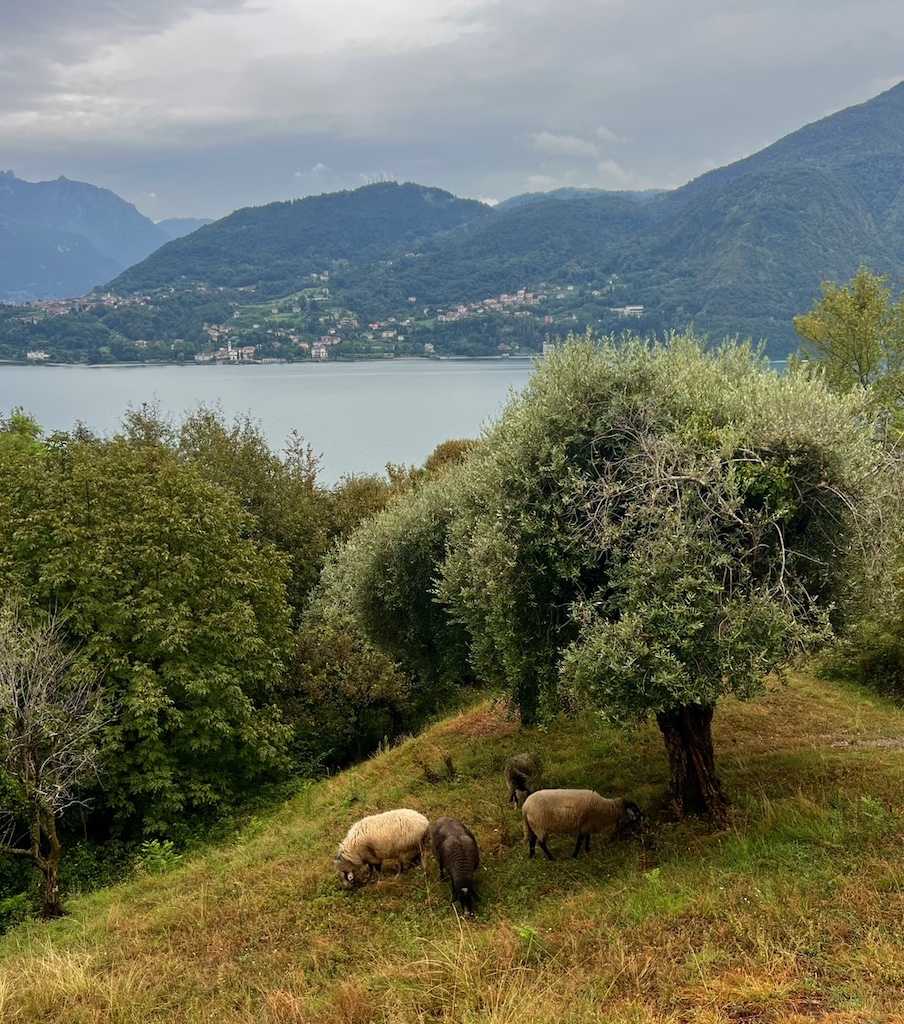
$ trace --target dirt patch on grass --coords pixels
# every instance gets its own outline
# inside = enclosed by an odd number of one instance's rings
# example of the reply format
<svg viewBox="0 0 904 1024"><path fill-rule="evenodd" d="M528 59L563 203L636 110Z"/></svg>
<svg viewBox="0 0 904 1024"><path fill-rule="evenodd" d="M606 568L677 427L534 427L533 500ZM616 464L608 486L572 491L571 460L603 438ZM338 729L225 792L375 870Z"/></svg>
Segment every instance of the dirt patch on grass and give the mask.
<svg viewBox="0 0 904 1024"><path fill-rule="evenodd" d="M441 736L447 734L479 738L508 736L518 732L520 725L508 701L493 701L492 703L482 704L471 710L463 712L444 725L438 731Z"/></svg>
<svg viewBox="0 0 904 1024"><path fill-rule="evenodd" d="M866 750L879 749L904 750L904 736L890 737L857 738L845 737L834 737L828 736L824 738L830 747L837 749Z"/></svg>

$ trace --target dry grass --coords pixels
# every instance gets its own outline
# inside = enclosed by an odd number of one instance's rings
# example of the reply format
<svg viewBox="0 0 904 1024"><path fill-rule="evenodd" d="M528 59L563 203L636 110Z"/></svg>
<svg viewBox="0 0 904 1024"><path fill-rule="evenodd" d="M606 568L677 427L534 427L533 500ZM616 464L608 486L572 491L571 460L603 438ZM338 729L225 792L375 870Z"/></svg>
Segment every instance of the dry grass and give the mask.
<svg viewBox="0 0 904 1024"><path fill-rule="evenodd" d="M0 1020L5 1024L428 1024L605 1022L609 1024L864 1024L904 1022L904 712L854 690L800 676L759 703L720 708L716 733L723 777L735 800L731 828L715 834L698 823L656 822L644 842L597 843L589 860L527 861L517 814L508 807L500 767L513 751L533 748L542 751L551 785L590 784L607 793L626 792L653 808L663 794L665 764L655 729L617 734L587 717L528 734L518 729L502 707L487 701L342 775L311 787L244 837L159 877L144 877L73 902L71 917L49 925L27 924L0 941ZM475 922L458 921L432 866L349 895L336 890L327 858L349 822L369 811L405 804L432 814L452 813L473 824L484 851L483 909ZM425 779L422 764L438 765L446 754L454 760L456 778Z"/></svg>

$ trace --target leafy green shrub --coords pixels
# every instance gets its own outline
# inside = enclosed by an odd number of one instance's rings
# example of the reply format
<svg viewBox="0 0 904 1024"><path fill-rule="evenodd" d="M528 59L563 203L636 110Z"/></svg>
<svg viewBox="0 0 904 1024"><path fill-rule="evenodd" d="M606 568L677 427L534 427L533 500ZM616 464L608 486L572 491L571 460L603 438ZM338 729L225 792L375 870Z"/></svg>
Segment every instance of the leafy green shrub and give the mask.
<svg viewBox="0 0 904 1024"><path fill-rule="evenodd" d="M886 600L875 602L849 624L840 643L827 660L828 668L835 674L853 679L883 694L904 700L904 568L898 567L893 577L894 585Z"/></svg>
<svg viewBox="0 0 904 1024"><path fill-rule="evenodd" d="M219 410L201 406L174 428L150 405L127 413L124 426L125 434L132 441L167 445L183 460L213 482L233 494L250 517L249 536L273 545L288 558L287 594L295 616L299 617L317 580L330 541L332 512L329 493L317 486L317 458L299 435L292 434L283 453L277 455L270 448L259 424L245 415L228 422Z"/></svg>
<svg viewBox="0 0 904 1024"><path fill-rule="evenodd" d="M468 676L467 634L435 598L434 590L445 552L447 535L457 505L461 467L451 469L424 483L391 504L375 518L365 521L339 552L335 571L347 581L350 608L366 634L422 686L435 691L466 680Z"/></svg>
<svg viewBox="0 0 904 1024"><path fill-rule="evenodd" d="M63 608L68 636L101 678L119 715L104 734L105 785L97 799L120 823L142 823L147 829L163 829L189 815L220 810L265 779L286 770L289 730L281 719L278 699L291 646L290 610L286 595L289 558L257 535L256 523L237 498L165 444L156 441L59 434L39 446L0 444L0 521L11 525L0 533L0 587L38 608Z"/></svg>
<svg viewBox="0 0 904 1024"><path fill-rule="evenodd" d="M342 766L374 752L384 737L393 737L410 726L417 712L411 681L389 657L367 640L351 610L350 586L335 557L326 564L321 584L299 630L291 683L283 707L286 720L291 723L294 733L293 748L297 769L312 774Z"/></svg>
<svg viewBox="0 0 904 1024"><path fill-rule="evenodd" d="M11 896L0 898L0 934L25 920L34 913L32 901L28 893L21 892Z"/></svg>
<svg viewBox="0 0 904 1024"><path fill-rule="evenodd" d="M176 867L181 862L181 856L176 850L175 845L170 839L153 839L142 842L136 855L134 863L137 870L152 874L164 874Z"/></svg>

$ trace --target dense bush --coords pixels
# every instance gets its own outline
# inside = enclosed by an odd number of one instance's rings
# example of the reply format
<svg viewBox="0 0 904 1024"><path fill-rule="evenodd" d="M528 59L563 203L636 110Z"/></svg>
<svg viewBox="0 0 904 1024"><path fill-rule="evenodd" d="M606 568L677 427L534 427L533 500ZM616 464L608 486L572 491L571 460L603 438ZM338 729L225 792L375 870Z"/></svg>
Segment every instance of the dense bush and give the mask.
<svg viewBox="0 0 904 1024"><path fill-rule="evenodd" d="M119 714L104 736L105 784L98 800L120 822L139 822L149 829L166 829L189 814L219 809L285 766L289 733L277 705L290 648L290 608L285 594L290 560L270 543L255 537L256 524L235 496L163 443L119 437L104 441L82 434L59 434L40 445L0 443L0 520L8 525L0 534L0 588L37 608L58 609L65 617L67 634L99 674Z"/></svg>
<svg viewBox="0 0 904 1024"><path fill-rule="evenodd" d="M899 540L895 558L893 586L883 593L875 594L858 615L848 622L839 643L826 660L827 666L833 674L853 679L881 693L904 701L904 541Z"/></svg>
<svg viewBox="0 0 904 1024"><path fill-rule="evenodd" d="M284 711L294 730L293 753L298 770L311 774L343 766L372 753L385 738L395 737L414 723L419 705L410 677L366 638L352 612L349 582L335 557L325 565L322 580L299 629L294 663Z"/></svg>
<svg viewBox="0 0 904 1024"><path fill-rule="evenodd" d="M341 550L336 570L348 582L350 607L365 633L424 687L441 688L465 681L468 674L467 635L435 599L434 590L445 551L447 535L457 505L461 468L453 468L422 484L362 525Z"/></svg>
<svg viewBox="0 0 904 1024"><path fill-rule="evenodd" d="M164 418L155 407L146 405L125 415L124 436L136 443L163 444L211 481L234 494L249 517L250 536L277 547L288 558L287 592L295 617L301 614L307 597L317 581L330 540L332 514L330 494L317 485L317 459L298 434L291 435L284 451L279 455L272 451L258 423L245 415L228 422L217 409L202 407L185 417L177 427Z"/></svg>

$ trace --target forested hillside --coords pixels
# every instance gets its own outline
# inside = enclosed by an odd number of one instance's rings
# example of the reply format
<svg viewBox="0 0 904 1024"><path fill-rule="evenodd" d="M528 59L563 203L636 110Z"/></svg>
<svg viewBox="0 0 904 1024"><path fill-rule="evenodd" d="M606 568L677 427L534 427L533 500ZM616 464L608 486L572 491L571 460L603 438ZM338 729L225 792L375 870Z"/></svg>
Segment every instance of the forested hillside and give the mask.
<svg viewBox="0 0 904 1024"><path fill-rule="evenodd" d="M112 290L126 292L143 291L187 281L227 287L254 287L261 296L278 296L297 289L308 274L329 269L330 261L341 260L358 263L377 259L402 246L411 245L433 234L488 214L490 209L476 201L459 199L439 189L389 182L366 186L361 189L242 209L181 239L174 240L144 262L120 275L110 286Z"/></svg>

